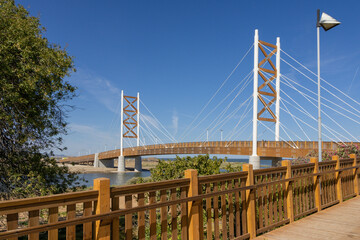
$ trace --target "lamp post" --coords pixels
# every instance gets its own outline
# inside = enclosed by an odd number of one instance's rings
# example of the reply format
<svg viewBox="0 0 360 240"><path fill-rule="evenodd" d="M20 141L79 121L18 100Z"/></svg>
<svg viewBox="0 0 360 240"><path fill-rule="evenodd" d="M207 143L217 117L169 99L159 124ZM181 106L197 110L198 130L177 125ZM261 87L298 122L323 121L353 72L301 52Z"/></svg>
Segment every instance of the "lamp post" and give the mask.
<svg viewBox="0 0 360 240"><path fill-rule="evenodd" d="M336 26L340 24L340 22L323 12L320 19L320 9L318 9L317 12L317 26L316 24L317 30L317 61L318 75L317 73L318 81L318 156L320 163L322 160L322 144L321 123L321 97L320 92L321 94L320 71L320 27L321 27L326 31L327 31Z"/></svg>

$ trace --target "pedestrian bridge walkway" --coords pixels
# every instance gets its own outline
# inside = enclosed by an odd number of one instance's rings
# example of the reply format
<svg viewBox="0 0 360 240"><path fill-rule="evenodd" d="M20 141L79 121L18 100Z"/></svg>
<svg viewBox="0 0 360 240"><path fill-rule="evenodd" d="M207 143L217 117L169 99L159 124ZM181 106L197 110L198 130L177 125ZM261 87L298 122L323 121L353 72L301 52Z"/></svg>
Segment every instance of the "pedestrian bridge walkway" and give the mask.
<svg viewBox="0 0 360 240"><path fill-rule="evenodd" d="M360 196L346 201L339 205L334 206L294 222L294 223L279 228L256 238L259 240L282 240L315 239L360 239Z"/></svg>

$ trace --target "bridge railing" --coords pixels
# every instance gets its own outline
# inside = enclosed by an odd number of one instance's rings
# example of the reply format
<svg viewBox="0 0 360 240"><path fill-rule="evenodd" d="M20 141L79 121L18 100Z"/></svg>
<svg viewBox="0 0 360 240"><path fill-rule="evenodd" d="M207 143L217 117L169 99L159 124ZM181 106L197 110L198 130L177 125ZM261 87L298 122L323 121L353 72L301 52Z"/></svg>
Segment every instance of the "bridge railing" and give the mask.
<svg viewBox="0 0 360 240"><path fill-rule="evenodd" d="M67 239L99 239L103 238L122 239L230 239L247 239L294 221L359 194L358 178L360 165L355 155L350 158L341 160L335 155L332 161L318 163L316 158L311 159L311 163L292 166L290 161L283 161L281 167L257 170L253 170L251 164L244 164L242 172L205 176L198 176L196 170L186 170L184 179L132 185L111 188L109 179L94 179L94 190L82 192L0 202L0 214L3 218L2 226L4 231L0 233L0 239L16 239L21 236L28 235L30 239L46 238L55 240L65 235Z"/></svg>

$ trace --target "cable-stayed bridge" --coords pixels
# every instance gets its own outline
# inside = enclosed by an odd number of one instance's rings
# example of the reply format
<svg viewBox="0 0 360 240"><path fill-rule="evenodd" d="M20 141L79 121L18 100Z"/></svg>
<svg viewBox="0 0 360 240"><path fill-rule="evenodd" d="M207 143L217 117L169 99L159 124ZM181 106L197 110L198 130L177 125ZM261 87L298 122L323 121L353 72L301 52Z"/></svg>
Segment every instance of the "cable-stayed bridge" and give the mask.
<svg viewBox="0 0 360 240"><path fill-rule="evenodd" d="M135 169L141 170L141 156L158 155L189 154L210 154L243 155L250 156L250 161L257 169L260 165L260 160L264 158L278 160L284 157L288 158L305 156L311 151L319 149L317 136L318 128L316 80L317 75L294 57L280 48L280 39L277 38L276 45L259 40L257 31L255 31L254 43L249 48L220 86L187 126L179 137L174 136L170 132L140 99L139 94L135 97L122 95L120 111L120 147L117 149L65 159L63 162L85 162L94 161L94 166L113 166L113 159L118 159L118 165L119 171L125 171L125 158L135 157ZM360 103L325 79L321 79L321 111L323 118L322 125L322 150L336 150L339 145L348 145L354 143L358 145L360 132L357 130L360 123ZM246 64L252 49L254 54L252 69ZM142 104L142 110L140 115L140 104Z"/></svg>

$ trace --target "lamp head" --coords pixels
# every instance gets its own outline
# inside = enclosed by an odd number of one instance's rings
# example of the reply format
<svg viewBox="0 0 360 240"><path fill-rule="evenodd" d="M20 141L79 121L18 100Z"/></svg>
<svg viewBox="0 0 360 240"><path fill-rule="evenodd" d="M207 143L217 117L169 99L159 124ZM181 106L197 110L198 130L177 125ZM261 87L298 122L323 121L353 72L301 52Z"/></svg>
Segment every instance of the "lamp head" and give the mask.
<svg viewBox="0 0 360 240"><path fill-rule="evenodd" d="M327 14L323 12L319 21L319 25L326 31L327 31L336 26L340 24L340 22L335 19Z"/></svg>

